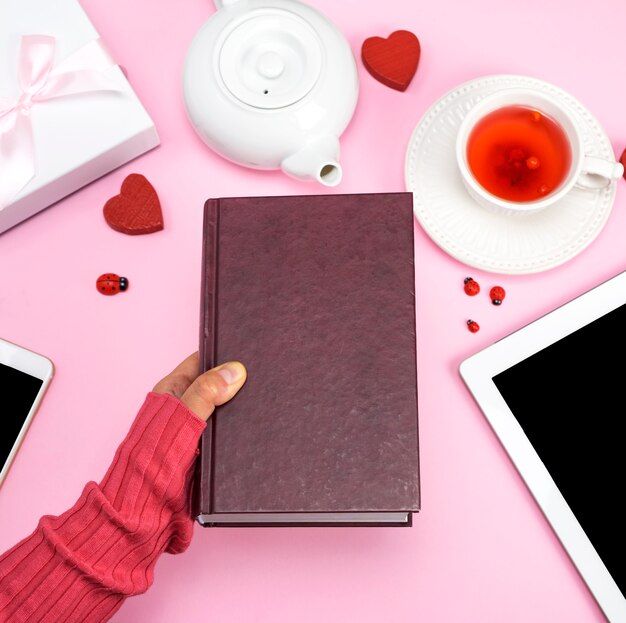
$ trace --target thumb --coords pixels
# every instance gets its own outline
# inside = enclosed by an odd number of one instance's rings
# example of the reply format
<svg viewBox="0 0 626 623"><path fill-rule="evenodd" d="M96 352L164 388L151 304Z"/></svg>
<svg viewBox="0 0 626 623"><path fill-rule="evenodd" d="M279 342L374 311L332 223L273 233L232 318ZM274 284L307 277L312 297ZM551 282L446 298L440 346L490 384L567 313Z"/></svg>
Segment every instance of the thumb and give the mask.
<svg viewBox="0 0 626 623"><path fill-rule="evenodd" d="M233 398L245 382L247 375L245 367L239 362L227 362L202 374L195 379L184 393L180 399L187 407L203 420L207 420L217 406L221 405Z"/></svg>

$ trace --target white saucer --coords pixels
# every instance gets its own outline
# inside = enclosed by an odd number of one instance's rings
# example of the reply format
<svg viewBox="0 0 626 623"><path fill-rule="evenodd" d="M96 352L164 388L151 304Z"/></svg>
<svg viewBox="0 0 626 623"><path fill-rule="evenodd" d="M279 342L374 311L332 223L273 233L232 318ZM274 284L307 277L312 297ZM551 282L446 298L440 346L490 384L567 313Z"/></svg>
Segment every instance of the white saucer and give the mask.
<svg viewBox="0 0 626 623"><path fill-rule="evenodd" d="M586 154L615 160L611 143L595 117L571 95L555 86L531 77L511 75L492 75L466 82L447 93L431 106L414 130L407 150L405 166L406 189L413 192L415 215L424 230L444 251L465 264L491 272L507 274L522 274L544 271L560 265L580 252L594 240L608 219L615 197L617 185L613 183L604 189L592 191L575 188L560 201L538 213L515 216L493 213L482 207L471 198L463 185L455 158L456 133L463 118L472 107L485 96L502 88L519 87L534 89L558 98L578 122Z"/></svg>

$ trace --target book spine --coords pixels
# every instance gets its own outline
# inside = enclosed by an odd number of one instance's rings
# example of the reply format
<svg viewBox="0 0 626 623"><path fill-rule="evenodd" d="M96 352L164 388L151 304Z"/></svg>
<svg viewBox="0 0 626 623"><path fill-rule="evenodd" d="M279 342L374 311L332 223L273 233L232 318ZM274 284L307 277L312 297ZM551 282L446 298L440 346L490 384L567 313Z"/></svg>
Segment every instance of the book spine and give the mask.
<svg viewBox="0 0 626 623"><path fill-rule="evenodd" d="M199 363L201 373L215 366L217 282L218 236L219 214L219 199L209 199L205 204L203 230L202 272L200 310ZM200 454L197 462L196 471L194 499L194 516L212 512L211 491L213 464L213 448L215 417L210 417L200 442Z"/></svg>

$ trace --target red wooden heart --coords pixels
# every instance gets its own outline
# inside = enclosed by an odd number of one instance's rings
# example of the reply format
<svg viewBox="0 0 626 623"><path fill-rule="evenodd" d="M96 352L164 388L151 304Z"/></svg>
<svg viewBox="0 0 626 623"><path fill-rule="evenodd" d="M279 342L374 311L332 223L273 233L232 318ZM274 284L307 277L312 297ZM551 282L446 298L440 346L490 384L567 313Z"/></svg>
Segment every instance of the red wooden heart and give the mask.
<svg viewBox="0 0 626 623"><path fill-rule="evenodd" d="M361 52L364 65L371 75L384 84L399 91L405 91L412 79L417 69L420 57L420 44L418 38L411 32L404 30L394 31L387 39L379 37L370 37L364 41Z"/></svg>
<svg viewBox="0 0 626 623"><path fill-rule="evenodd" d="M120 194L109 199L103 208L104 218L109 225L117 231L132 235L147 234L162 230L164 226L162 213L159 198L154 188L144 176L139 174L130 174L123 181Z"/></svg>

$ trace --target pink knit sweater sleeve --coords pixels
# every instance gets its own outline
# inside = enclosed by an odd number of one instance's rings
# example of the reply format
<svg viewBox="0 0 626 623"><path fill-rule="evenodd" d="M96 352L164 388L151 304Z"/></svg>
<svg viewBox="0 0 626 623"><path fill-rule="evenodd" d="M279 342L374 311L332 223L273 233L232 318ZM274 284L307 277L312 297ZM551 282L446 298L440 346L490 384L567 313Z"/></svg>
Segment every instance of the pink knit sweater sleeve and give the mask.
<svg viewBox="0 0 626 623"><path fill-rule="evenodd" d="M0 557L0 621L39 623L94 623L108 620L119 608L126 598L146 591L152 582L155 563L162 552L181 553L189 546L193 529L190 505L191 480L200 436L206 424L173 396L149 393L127 436L120 446L102 482L89 482L74 506L60 516L43 516L33 533Z"/></svg>

